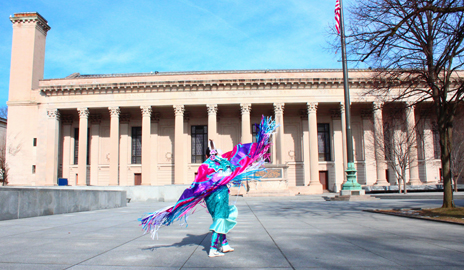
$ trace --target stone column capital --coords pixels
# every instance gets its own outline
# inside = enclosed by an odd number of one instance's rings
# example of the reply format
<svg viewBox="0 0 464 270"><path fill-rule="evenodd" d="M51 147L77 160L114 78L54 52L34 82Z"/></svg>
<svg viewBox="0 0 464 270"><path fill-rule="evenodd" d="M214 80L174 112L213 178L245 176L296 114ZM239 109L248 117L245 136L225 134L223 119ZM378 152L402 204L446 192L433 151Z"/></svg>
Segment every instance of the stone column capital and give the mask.
<svg viewBox="0 0 464 270"><path fill-rule="evenodd" d="M344 114L345 112L345 103L341 102L340 101L339 106L341 114Z"/></svg>
<svg viewBox="0 0 464 270"><path fill-rule="evenodd" d="M85 108L79 108L77 109L79 114L79 118L88 118L89 116L89 112L88 108L84 107Z"/></svg>
<svg viewBox="0 0 464 270"><path fill-rule="evenodd" d="M283 114L285 105L284 103L275 103L273 104L274 108L274 113L277 114Z"/></svg>
<svg viewBox="0 0 464 270"><path fill-rule="evenodd" d="M118 107L110 107L108 108L110 113L111 117L119 117L120 113L120 108Z"/></svg>
<svg viewBox="0 0 464 270"><path fill-rule="evenodd" d="M383 108L384 103L379 101L375 101L374 103L373 101L373 109L376 110L382 110Z"/></svg>
<svg viewBox="0 0 464 270"><path fill-rule="evenodd" d="M217 114L218 108L217 109L217 104L208 104L206 105L207 109L208 115L212 115Z"/></svg>
<svg viewBox="0 0 464 270"><path fill-rule="evenodd" d="M51 109L47 109L47 114L50 119L54 119L58 121L60 120L60 113L58 109L54 108L49 108Z"/></svg>
<svg viewBox="0 0 464 270"><path fill-rule="evenodd" d="M410 108L415 108L415 102L411 101L407 101L406 100L405 105Z"/></svg>
<svg viewBox="0 0 464 270"><path fill-rule="evenodd" d="M318 103L316 102L308 102L307 104L307 108L308 114L312 113L316 113L318 107Z"/></svg>
<svg viewBox="0 0 464 270"><path fill-rule="evenodd" d="M173 105L175 116L183 116L185 110L184 105Z"/></svg>
<svg viewBox="0 0 464 270"><path fill-rule="evenodd" d="M142 115L142 117L151 117L152 109L152 107L150 106L140 106L141 111Z"/></svg>
<svg viewBox="0 0 464 270"><path fill-rule="evenodd" d="M240 105L241 109L241 113L242 115L245 114L249 114L251 111L251 104L249 103L241 103Z"/></svg>

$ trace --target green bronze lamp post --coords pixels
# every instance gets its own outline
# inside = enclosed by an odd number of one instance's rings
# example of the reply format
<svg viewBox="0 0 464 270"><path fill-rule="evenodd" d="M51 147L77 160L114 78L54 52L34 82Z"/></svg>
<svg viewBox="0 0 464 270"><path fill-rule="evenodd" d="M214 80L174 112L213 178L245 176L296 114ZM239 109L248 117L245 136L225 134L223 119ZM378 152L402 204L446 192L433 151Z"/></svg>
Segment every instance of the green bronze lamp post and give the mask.
<svg viewBox="0 0 464 270"><path fill-rule="evenodd" d="M356 177L356 171L354 163L353 150L353 143L351 125L350 98L349 88L348 81L348 72L346 54L345 43L344 24L344 20L342 0L339 0L339 7L335 7L339 9L339 25L341 40L342 65L343 69L344 96L345 107L346 127L347 158L346 181L342 187L342 194L344 190L349 191L358 190L362 190L361 185L357 182Z"/></svg>

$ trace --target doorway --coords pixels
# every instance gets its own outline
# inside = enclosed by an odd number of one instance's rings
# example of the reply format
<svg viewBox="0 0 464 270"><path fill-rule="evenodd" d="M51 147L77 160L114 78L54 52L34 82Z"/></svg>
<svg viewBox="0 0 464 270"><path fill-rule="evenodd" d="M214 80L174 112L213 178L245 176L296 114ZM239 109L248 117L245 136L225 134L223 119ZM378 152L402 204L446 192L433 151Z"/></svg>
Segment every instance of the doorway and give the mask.
<svg viewBox="0 0 464 270"><path fill-rule="evenodd" d="M134 173L134 185L141 185L141 179L142 181L141 177L141 173Z"/></svg>
<svg viewBox="0 0 464 270"><path fill-rule="evenodd" d="M324 190L328 190L328 171L319 171L319 180L322 185L323 189Z"/></svg>

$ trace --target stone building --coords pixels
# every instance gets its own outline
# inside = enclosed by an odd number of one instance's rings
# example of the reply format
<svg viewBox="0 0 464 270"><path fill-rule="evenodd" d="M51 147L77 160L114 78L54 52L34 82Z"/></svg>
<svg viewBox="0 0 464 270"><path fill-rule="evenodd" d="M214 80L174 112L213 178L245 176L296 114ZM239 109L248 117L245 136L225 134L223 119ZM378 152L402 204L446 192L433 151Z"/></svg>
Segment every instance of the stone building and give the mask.
<svg viewBox="0 0 464 270"><path fill-rule="evenodd" d="M273 138L272 157L268 172L262 182L249 184L249 190L278 190L291 193L321 193L325 190L339 191L344 180L344 169L346 165L346 150L342 70L257 70L233 71L165 72L122 74L84 75L76 73L65 78L43 79L46 35L50 28L46 20L37 13L18 13L9 19L13 22L13 38L9 98L8 133L8 145L13 150L8 152L9 180L11 185L27 185L44 186L57 185L57 178L67 178L70 185L114 186L190 184L194 178L197 169L203 160L207 139L213 139L221 150L229 152L235 144L252 142L254 130L253 124L258 123L262 115L272 115L281 126ZM403 120L412 125L422 122L420 134L425 134L412 150L413 160L407 177L411 184L436 184L439 180L440 161L436 155L437 148L433 128L434 119L427 116L427 104L415 107L402 104L388 108L364 92L370 88L369 70L351 70L350 75L352 122L355 162L359 184L386 186L397 183L394 174L389 169L378 143L390 111L401 111Z"/></svg>

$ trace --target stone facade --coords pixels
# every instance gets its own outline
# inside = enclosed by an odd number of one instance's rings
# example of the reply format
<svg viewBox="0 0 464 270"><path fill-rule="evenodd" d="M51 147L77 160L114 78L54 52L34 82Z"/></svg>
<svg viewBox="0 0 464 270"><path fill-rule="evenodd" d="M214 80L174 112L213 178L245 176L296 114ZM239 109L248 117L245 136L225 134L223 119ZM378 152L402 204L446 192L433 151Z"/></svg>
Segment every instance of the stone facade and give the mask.
<svg viewBox="0 0 464 270"><path fill-rule="evenodd" d="M270 169L262 182L248 184L248 190L283 190L295 193L322 193L324 189L338 192L344 180L344 169L346 165L346 151L343 76L341 70L273 70L140 73L136 74L86 75L75 74L59 79L43 79L46 34L49 28L46 20L36 13L20 13L11 18L13 25L13 42L10 84L8 131L8 145L17 146L18 151L9 152L10 185L55 186L58 178L67 178L70 185L114 186L191 184L200 163L204 138L214 139L218 148L228 152L237 143L247 143L253 140L253 124L258 123L262 115L273 115L280 127L273 138ZM396 181L376 140L379 136L383 137L386 109L372 97L364 94L370 87L370 72L366 70L352 70L350 74L352 121L355 163L358 173L358 182L363 185L390 185ZM418 157L409 179L412 184L438 183L440 162L434 158L432 133L434 119L420 113L430 105L424 104L417 108L405 106L405 121L413 125L423 120L422 133L427 134L412 154Z"/></svg>

